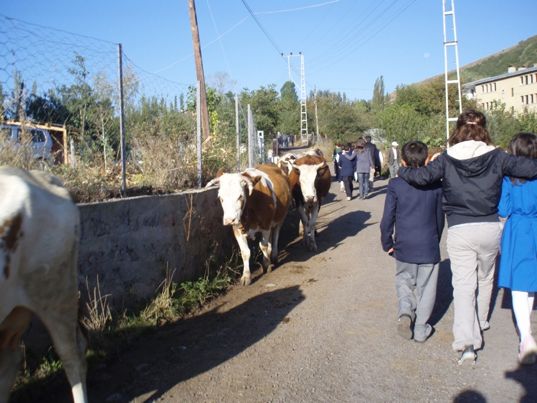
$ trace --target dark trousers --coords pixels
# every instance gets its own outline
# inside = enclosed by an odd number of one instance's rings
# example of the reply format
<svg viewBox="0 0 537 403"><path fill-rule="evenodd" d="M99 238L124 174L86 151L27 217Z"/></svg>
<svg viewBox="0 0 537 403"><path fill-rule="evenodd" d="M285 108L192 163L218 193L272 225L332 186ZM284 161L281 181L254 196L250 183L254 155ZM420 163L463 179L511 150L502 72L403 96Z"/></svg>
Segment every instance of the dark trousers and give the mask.
<svg viewBox="0 0 537 403"><path fill-rule="evenodd" d="M345 190L347 197L352 197L353 183L353 176L347 176L342 178L344 184Z"/></svg>

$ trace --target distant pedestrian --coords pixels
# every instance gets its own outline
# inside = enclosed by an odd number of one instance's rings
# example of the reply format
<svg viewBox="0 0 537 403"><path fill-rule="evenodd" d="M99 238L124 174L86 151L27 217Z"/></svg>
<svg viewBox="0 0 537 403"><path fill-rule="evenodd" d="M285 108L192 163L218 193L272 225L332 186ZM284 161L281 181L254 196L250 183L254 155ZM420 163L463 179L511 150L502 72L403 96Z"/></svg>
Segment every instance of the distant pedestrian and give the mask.
<svg viewBox="0 0 537 403"><path fill-rule="evenodd" d="M520 339L518 360L522 364L532 364L536 362L537 344L532 334L531 325L531 315L537 290L537 180L526 180L514 177L507 177L503 179L501 199L498 207L500 218L507 219L503 232L501 244L501 255L498 280L499 287L510 289L512 298L512 306ZM509 146L509 152L514 155L537 158L537 136L532 133L519 133L512 140Z"/></svg>
<svg viewBox="0 0 537 403"><path fill-rule="evenodd" d="M339 159L339 166L341 178L343 182L347 198L347 200L351 200L352 196L353 184L353 177L356 167L356 153L352 150L352 146L349 142L344 148Z"/></svg>
<svg viewBox="0 0 537 403"><path fill-rule="evenodd" d="M431 325L427 323L434 307L440 258L439 244L444 225L444 214L442 208L442 191L440 183L419 187L413 187L400 178L394 178L388 184L383 216L380 225L382 246L384 250L394 256L396 268L395 282L398 301L398 313L397 330L402 337L423 343L431 334L433 329ZM423 142L415 141L404 145L402 151L403 164L415 168L424 166L428 155L427 147Z"/></svg>
<svg viewBox="0 0 537 403"><path fill-rule="evenodd" d="M378 149L375 144L371 142L371 136L366 134L365 139L365 147L364 145L365 150L369 152L371 156L371 159L373 163L370 174L369 185L369 191L373 190L374 183L374 179L378 171L380 175L380 154Z"/></svg>
<svg viewBox="0 0 537 403"><path fill-rule="evenodd" d="M414 185L426 185L442 180L444 209L448 225L447 248L451 263L454 307L453 340L452 348L461 353L459 365L468 360L475 361L476 357L475 350L482 348L482 331L489 329L488 315L493 283L495 262L499 247L501 231L498 219L498 203L500 198L503 176L511 176L523 178L537 178L537 160L510 155L493 146L490 136L486 128L486 118L482 113L474 110L467 110L459 116L456 127L449 139L450 148L425 167L415 168L404 167L399 169L398 176Z"/></svg>
<svg viewBox="0 0 537 403"><path fill-rule="evenodd" d="M390 174L390 178L395 178L399 169L400 165L399 163L400 157L400 152L398 147L398 143L394 140L391 145L391 147L388 151L388 165Z"/></svg>
<svg viewBox="0 0 537 403"><path fill-rule="evenodd" d="M340 174L339 161L341 154L343 150L341 145L340 144L336 144L336 145L333 152L333 157L335 176L336 181L340 184L340 191L345 191L344 184Z"/></svg>
<svg viewBox="0 0 537 403"><path fill-rule="evenodd" d="M374 165L371 156L371 154L365 147L366 142L362 139L359 139L357 143L356 150L356 174L357 180L359 184L359 196L361 200L367 198L369 191L369 186L370 172Z"/></svg>

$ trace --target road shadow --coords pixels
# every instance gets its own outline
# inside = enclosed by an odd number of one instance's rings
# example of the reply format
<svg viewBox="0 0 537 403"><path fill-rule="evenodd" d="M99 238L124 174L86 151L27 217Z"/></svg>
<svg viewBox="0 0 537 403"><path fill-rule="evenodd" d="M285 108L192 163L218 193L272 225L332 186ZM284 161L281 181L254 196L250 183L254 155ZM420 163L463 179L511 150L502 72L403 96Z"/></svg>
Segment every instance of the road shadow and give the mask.
<svg viewBox="0 0 537 403"><path fill-rule="evenodd" d="M529 366L524 366L520 365L516 370L510 371L505 372L505 379L511 379L519 383L524 389L524 394L519 401L523 403L537 402L537 366L536 364Z"/></svg>
<svg viewBox="0 0 537 403"><path fill-rule="evenodd" d="M479 392L474 390L466 390L456 395L453 400L453 403L486 403L487 401L485 397Z"/></svg>
<svg viewBox="0 0 537 403"><path fill-rule="evenodd" d="M114 346L119 350L111 360L91 366L88 372L88 386L89 402L125 402L135 400L138 396L150 394L143 402L155 401L175 385L210 370L232 358L265 337L279 326L284 326L293 318L288 316L293 309L305 299L298 285L254 296L241 304L221 313L222 305L202 314L170 324L158 327L129 329L136 336L135 340L123 346ZM70 402L72 398L66 378L63 372L54 376L55 380L43 380L29 393L22 388L12 396L11 403L34 401L45 402ZM129 340L129 334L124 334L124 339Z"/></svg>
<svg viewBox="0 0 537 403"><path fill-rule="evenodd" d="M433 326L441 320L448 310L453 298L452 276L449 259L445 259L440 262L437 286L436 300L429 322Z"/></svg>
<svg viewBox="0 0 537 403"><path fill-rule="evenodd" d="M290 261L299 262L306 261L315 255L323 252L327 250L336 248L344 242L348 238L354 236L360 231L370 225L377 225L375 224L365 224L371 217L371 213L366 211L351 211L339 216L333 220L317 225L317 234L316 239L317 247L317 251L313 252L306 249L301 236L298 238L298 230L296 237L291 240L289 244L285 247L287 253L282 255L280 262L285 263Z"/></svg>

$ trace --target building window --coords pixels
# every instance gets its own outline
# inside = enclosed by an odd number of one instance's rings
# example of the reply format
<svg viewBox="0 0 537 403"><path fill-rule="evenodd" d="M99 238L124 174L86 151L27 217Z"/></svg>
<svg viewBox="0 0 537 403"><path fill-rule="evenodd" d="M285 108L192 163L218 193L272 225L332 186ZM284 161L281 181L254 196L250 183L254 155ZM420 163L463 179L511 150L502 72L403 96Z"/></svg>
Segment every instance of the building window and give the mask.
<svg viewBox="0 0 537 403"><path fill-rule="evenodd" d="M514 97L514 88L511 88L511 96Z"/></svg>
<svg viewBox="0 0 537 403"><path fill-rule="evenodd" d="M524 96L521 96L521 103L524 104Z"/></svg>
<svg viewBox="0 0 537 403"><path fill-rule="evenodd" d="M496 83L493 84L494 87L494 91L497 91Z"/></svg>
<svg viewBox="0 0 537 403"><path fill-rule="evenodd" d="M521 84L524 84L524 78L522 75L520 78Z"/></svg>
<svg viewBox="0 0 537 403"><path fill-rule="evenodd" d="M530 94L530 103L533 104L534 102L534 95L532 94Z"/></svg>

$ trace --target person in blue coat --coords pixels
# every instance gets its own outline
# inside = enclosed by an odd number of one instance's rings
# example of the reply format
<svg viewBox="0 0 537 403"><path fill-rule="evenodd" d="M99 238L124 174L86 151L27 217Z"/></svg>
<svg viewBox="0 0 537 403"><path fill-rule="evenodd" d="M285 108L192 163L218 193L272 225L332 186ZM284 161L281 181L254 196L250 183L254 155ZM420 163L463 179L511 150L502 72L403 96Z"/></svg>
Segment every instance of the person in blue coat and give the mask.
<svg viewBox="0 0 537 403"><path fill-rule="evenodd" d="M356 166L356 153L352 150L352 146L349 142L344 148L344 150L341 154L339 160L340 177L343 182L345 189L347 200L351 200L352 196L353 184L353 178Z"/></svg>
<svg viewBox="0 0 537 403"><path fill-rule="evenodd" d="M380 224L382 248L395 257L396 272L395 279L398 302L398 313L397 330L402 337L423 343L432 333L432 326L427 322L432 312L436 298L436 293L440 255L439 244L444 225L444 215L442 207L442 188L439 182L431 185L414 187L401 178L396 177L390 180L387 188L383 216ZM417 168L425 165L428 154L427 146L418 140L404 144L402 151L402 160L406 166Z"/></svg>
<svg viewBox="0 0 537 403"><path fill-rule="evenodd" d="M502 191L498 209L498 213L501 219L506 219L501 242L501 254L498 281L499 287L511 289L513 311L516 319L516 324L520 339L518 360L522 364L535 364L537 353L537 344L532 334L531 325L531 314L537 289L537 180L527 180L511 177L505 177L502 186ZM537 136L532 133L519 133L512 140L509 146L510 153L514 155L537 158Z"/></svg>

